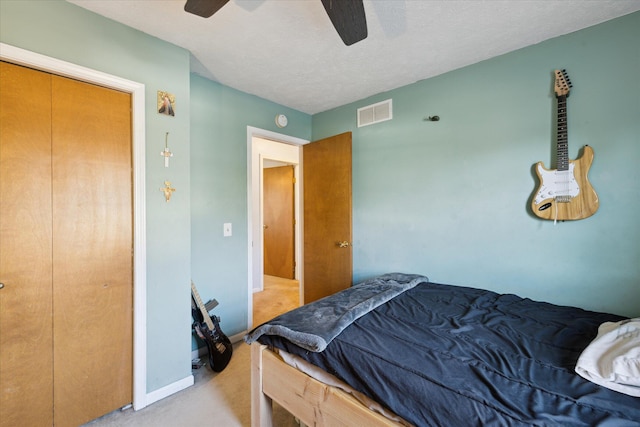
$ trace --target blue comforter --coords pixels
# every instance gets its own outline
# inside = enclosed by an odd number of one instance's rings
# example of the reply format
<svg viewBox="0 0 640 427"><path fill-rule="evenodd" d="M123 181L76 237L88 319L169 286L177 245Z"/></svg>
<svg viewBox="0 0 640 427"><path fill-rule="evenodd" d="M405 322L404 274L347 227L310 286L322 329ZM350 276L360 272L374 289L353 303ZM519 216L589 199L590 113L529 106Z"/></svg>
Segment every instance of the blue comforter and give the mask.
<svg viewBox="0 0 640 427"><path fill-rule="evenodd" d="M513 295L500 295L490 291L432 283L425 280L355 320L332 340L323 351L315 352L299 347L278 335L263 335L257 340L298 355L336 376L417 426L640 426L640 400L596 385L575 374L574 369L580 353L596 335L598 326L605 321L620 321L623 317L534 301Z"/></svg>
<svg viewBox="0 0 640 427"><path fill-rule="evenodd" d="M315 301L297 309L290 311L259 326L244 337L246 343L251 344L263 335L275 335L283 337L305 349L316 352L323 351L329 343L347 327L360 317L407 290L423 282L428 281L428 277L417 275L410 275L399 273L391 273L370 279L328 297Z"/></svg>

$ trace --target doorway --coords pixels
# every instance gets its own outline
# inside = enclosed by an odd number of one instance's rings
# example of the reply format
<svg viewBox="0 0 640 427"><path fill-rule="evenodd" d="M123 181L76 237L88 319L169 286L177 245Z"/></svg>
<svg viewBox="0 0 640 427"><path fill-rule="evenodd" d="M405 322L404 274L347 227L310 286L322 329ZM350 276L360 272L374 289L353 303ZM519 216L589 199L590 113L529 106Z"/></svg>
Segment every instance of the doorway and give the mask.
<svg viewBox="0 0 640 427"><path fill-rule="evenodd" d="M247 137L248 145L248 199L249 296L264 289L263 218L261 189L263 180L262 173L265 159L273 159L299 166L295 168L296 184L295 188L296 212L295 247L297 267L296 276L299 282L299 305L310 302L351 286L352 278L352 210L351 203L352 159L352 133L348 132L312 142L302 140L254 128L248 127ZM253 326L253 298L248 298L248 326ZM304 211L299 208L304 204ZM288 161L285 153L289 153ZM303 195L306 202L302 203Z"/></svg>
<svg viewBox="0 0 640 427"><path fill-rule="evenodd" d="M300 158L302 145L309 141L260 129L247 127L248 159L248 222L249 271L248 290L249 294L248 303L248 327L254 325L254 295L260 293L255 300L256 305L270 305L271 295L288 296L287 300L292 301L292 286L297 288L297 300L295 307L301 304L302 298L301 268L302 264L301 226L302 222L301 213L301 167ZM292 167L295 180L293 197L294 225L294 262L296 266L293 279L282 279L275 276L264 276L264 197L263 193L264 169L270 166L287 166ZM268 315L262 310L259 318L255 318L256 322ZM290 303L282 304L289 307Z"/></svg>

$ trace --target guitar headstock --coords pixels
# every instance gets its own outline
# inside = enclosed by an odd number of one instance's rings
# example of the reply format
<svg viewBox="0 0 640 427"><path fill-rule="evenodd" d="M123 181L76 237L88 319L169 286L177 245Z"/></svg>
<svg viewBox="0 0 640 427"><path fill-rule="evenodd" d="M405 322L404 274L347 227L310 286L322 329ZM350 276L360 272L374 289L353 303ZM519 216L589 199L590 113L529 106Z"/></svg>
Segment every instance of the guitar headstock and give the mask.
<svg viewBox="0 0 640 427"><path fill-rule="evenodd" d="M569 78L568 74L565 69L561 70L555 70L555 77L554 90L557 97L562 96L569 96L570 88L573 86Z"/></svg>

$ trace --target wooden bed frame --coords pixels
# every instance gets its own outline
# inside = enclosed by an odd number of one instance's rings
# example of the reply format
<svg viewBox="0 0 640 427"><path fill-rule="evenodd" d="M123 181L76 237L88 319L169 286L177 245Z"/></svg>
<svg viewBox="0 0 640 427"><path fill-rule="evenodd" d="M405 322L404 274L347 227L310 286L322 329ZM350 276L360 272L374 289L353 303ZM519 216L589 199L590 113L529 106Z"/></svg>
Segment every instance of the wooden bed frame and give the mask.
<svg viewBox="0 0 640 427"><path fill-rule="evenodd" d="M383 426L388 427L402 425L369 409L349 394L337 388L329 386L288 365L275 353L266 346L256 342L251 345L251 427L272 427L272 401L276 402L307 426L348 426L361 425L369 427Z"/></svg>

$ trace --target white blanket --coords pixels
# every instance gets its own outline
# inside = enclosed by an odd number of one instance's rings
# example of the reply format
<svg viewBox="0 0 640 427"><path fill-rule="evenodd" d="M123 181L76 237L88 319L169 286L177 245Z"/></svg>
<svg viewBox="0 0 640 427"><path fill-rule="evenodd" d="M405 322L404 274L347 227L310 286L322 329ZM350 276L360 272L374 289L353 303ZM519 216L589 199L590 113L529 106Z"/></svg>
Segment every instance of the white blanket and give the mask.
<svg viewBox="0 0 640 427"><path fill-rule="evenodd" d="M640 317L616 322L606 322L600 325L597 336L583 352L579 358L575 369L578 374L587 380L616 391L633 396L640 397Z"/></svg>

